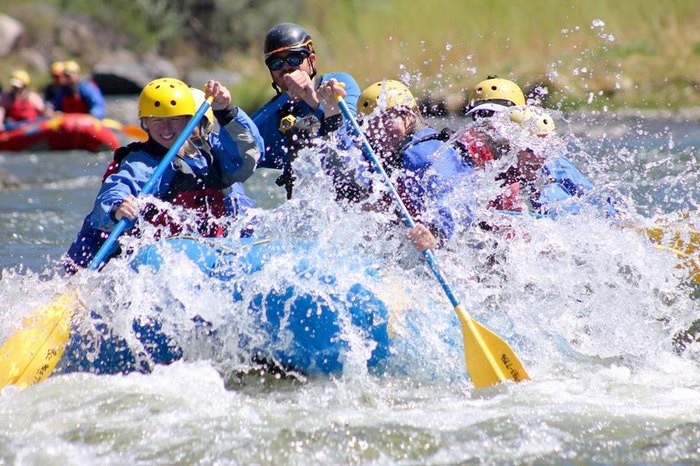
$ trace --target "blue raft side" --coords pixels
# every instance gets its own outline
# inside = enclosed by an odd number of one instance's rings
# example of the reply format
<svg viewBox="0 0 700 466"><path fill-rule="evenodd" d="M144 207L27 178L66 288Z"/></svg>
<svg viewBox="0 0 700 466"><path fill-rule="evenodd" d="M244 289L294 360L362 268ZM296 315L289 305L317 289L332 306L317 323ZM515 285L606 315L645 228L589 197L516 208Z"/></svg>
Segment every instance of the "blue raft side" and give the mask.
<svg viewBox="0 0 700 466"><path fill-rule="evenodd" d="M388 313L386 305L363 284L355 283L345 294L300 292L292 285L257 294L249 301L248 312L257 318L259 326L265 336L263 345L252 345L249 339L241 338L243 349L254 356L279 365L284 369L297 371L312 375L336 374L343 370L345 356L351 347L342 320L342 314L349 316L353 332L374 343L374 348L366 366L371 369L378 368L387 356L390 343L388 331ZM132 262L134 270L147 265L157 272L163 265L162 247L166 245L174 251L184 253L207 275L217 280L233 282L232 303L242 301L246 277L263 270L269 259L284 252L297 259L294 268L297 280L315 279L332 287L337 280L331 271L314 269L305 258L314 243L296 243L291 250L278 242L257 241L253 239L212 239L200 240L179 238L166 240L143 249L136 254ZM153 364L168 364L181 358L184 352L161 328L160 323L151 319L136 319L133 324L134 332L142 343L147 354L135 355L122 339L113 336L99 316L93 314L96 331L86 335L74 333L61 365L61 372L81 371L107 374L151 371ZM368 281L377 280L374 270L368 267L363 271Z"/></svg>

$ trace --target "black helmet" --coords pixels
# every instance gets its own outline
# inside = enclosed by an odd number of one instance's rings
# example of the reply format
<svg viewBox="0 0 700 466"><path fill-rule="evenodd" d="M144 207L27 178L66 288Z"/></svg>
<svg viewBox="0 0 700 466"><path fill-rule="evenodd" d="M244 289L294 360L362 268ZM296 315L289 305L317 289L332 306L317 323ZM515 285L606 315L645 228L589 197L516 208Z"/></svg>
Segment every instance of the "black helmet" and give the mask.
<svg viewBox="0 0 700 466"><path fill-rule="evenodd" d="M292 23L282 23L269 30L265 39L264 49L265 57L268 57L273 54L284 51L304 51L310 54L314 52L313 43L309 34L302 26Z"/></svg>

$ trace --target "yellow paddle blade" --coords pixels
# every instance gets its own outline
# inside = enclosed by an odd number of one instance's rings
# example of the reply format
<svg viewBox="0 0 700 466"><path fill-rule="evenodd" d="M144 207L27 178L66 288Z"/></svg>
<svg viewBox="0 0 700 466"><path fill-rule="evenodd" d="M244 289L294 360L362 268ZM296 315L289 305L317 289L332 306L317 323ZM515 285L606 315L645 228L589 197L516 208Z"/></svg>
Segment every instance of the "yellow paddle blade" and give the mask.
<svg viewBox="0 0 700 466"><path fill-rule="evenodd" d="M658 244L654 244L654 248L661 250L665 250L673 252L680 261L676 267L678 269L685 270L689 276L696 284L700 285L700 267L693 257L676 248Z"/></svg>
<svg viewBox="0 0 700 466"><path fill-rule="evenodd" d="M666 245L672 248L679 250L688 255L697 253L700 246L700 232L689 229L685 229L681 227L663 226L651 227L645 229L646 234L653 242Z"/></svg>
<svg viewBox="0 0 700 466"><path fill-rule="evenodd" d="M531 379L520 361L508 344L497 335L472 318L460 304L455 309L459 317L462 327L467 368L474 385L479 388L491 386L509 380L517 382Z"/></svg>
<svg viewBox="0 0 700 466"><path fill-rule="evenodd" d="M148 135L140 126L134 125L124 125L118 121L112 119L106 118L101 120L103 125L109 128L123 133L131 138L142 142L148 140Z"/></svg>
<svg viewBox="0 0 700 466"><path fill-rule="evenodd" d="M15 385L20 388L24 388L47 378L60 360L70 336L70 322L74 311L78 304L77 298L71 294L63 294L48 305L34 312L24 320L23 327L12 335L0 349L0 390L8 385Z"/></svg>
<svg viewBox="0 0 700 466"><path fill-rule="evenodd" d="M135 140L139 141L144 142L148 140L148 135L141 127L134 125L124 125L121 131L128 136Z"/></svg>

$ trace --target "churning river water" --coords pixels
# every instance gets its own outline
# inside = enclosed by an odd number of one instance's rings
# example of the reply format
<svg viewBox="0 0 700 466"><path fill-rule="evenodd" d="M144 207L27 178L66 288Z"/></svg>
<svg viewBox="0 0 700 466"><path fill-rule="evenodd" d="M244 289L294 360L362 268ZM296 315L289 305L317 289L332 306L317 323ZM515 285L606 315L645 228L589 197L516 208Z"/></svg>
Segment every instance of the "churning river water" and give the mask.
<svg viewBox="0 0 700 466"><path fill-rule="evenodd" d="M553 220L513 217L514 238L489 253L487 232L466 231L437 256L467 310L510 343L533 380L476 390L466 372L459 325L453 325L451 306L416 254L398 252L396 260L382 249L397 251L407 247L398 236L384 241L376 238L364 250L388 257L383 271L397 287L381 290L390 307L432 310L392 355L383 374L367 371L367 343L351 344L341 376L279 378L256 371L245 374L246 362L224 341L211 348L192 348L188 360L157 367L153 373L109 376L74 374L57 376L22 391L10 386L0 393L0 464L55 465L190 464L594 464L700 463L700 344L674 348L673 337L700 316L697 294L671 252L658 250L633 228L624 228L592 212ZM68 285L55 265L74 237L91 206L110 153L61 152L47 153L0 154L0 171L17 183L0 191L0 340L4 341L31 310L50 301ZM681 210L697 211L699 205L700 121L682 115L648 116L632 113L625 116L594 114L557 115L561 150L593 181L599 193L612 196L638 225ZM299 198L283 204L282 190L273 184L276 173L261 171L245 186L257 202L264 234L289 241L297 237L321 239L325 250L362 246L376 218L344 213L329 200L327 185L308 167L302 167ZM115 263L96 276L86 274L76 281L88 306L130 316L149 306L186 308L235 316L236 308L212 288L187 286L187 265L164 275L136 274ZM343 262L325 255L325 262L340 277L351 274ZM276 286L277 276L255 278L255 286Z"/></svg>

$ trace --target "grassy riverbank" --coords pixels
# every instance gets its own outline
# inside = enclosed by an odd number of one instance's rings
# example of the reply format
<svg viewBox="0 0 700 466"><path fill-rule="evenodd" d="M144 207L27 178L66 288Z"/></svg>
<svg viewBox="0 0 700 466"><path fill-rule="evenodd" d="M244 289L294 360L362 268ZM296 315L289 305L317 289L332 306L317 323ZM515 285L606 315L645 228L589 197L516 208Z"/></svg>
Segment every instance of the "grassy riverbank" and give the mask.
<svg viewBox="0 0 700 466"><path fill-rule="evenodd" d="M89 66L101 56L99 47L127 46L142 51L155 52L172 60L185 75L195 69L214 67L237 73L241 79L230 83L238 102L246 109L254 109L272 95L267 71L262 64L261 43L268 27L278 21L289 20L304 24L314 36L319 56L319 71L346 70L354 75L362 87L387 76L407 81L417 95L441 97L452 109L461 105L469 88L489 74L512 78L529 91L539 89L548 106L614 108L628 107L673 109L700 105L700 11L695 0L628 0L624 2L609 0L531 0L526 3L503 0L428 0L416 2L397 0L270 0L256 5L247 0L207 1L208 9L187 0L145 3L135 0L115 3L104 0L52 0L16 2L0 0L0 10L21 20L27 28L23 46L56 56L73 55ZM63 24L68 16L73 26L91 21L102 25L90 48L54 43L69 33ZM8 57L0 67L3 78L9 73L9 67L27 60L26 53Z"/></svg>
<svg viewBox="0 0 700 466"><path fill-rule="evenodd" d="M621 2L597 0L579 1L531 0L527 2L464 0L435 0L408 2L398 0L327 2L320 0L305 0L301 12L305 24L312 25L319 48L320 70L348 70L364 85L384 77L401 77L421 94L434 93L455 99L480 80L491 74L512 78L531 90L541 86L547 89L550 105L562 104L566 106L674 108L700 105L700 10L696 1L688 0L651 2L639 0Z"/></svg>

